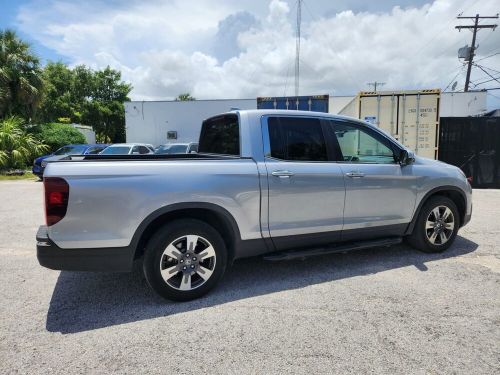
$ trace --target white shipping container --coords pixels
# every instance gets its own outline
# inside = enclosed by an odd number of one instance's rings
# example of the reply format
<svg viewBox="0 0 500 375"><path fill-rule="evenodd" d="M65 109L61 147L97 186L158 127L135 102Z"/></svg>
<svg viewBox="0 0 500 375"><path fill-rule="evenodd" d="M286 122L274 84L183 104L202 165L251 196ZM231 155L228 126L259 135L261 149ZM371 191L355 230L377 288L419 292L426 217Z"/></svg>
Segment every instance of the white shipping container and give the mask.
<svg viewBox="0 0 500 375"><path fill-rule="evenodd" d="M392 92L361 92L347 105L338 114L354 117L369 122L390 134L407 147L415 151L417 155L437 159L439 132L439 118L440 92L438 88L428 90L415 90Z"/></svg>

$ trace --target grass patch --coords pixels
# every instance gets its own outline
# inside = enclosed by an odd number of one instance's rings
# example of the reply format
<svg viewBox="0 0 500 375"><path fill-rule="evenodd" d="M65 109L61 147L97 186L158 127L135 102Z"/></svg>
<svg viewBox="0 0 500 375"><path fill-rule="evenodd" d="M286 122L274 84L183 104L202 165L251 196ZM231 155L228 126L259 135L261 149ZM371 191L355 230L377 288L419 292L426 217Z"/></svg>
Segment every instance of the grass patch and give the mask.
<svg viewBox="0 0 500 375"><path fill-rule="evenodd" d="M25 174L20 176L12 175L13 176L10 175L0 174L0 181L19 180L34 180L34 181L38 180L38 177L34 175L31 171L26 171L26 173Z"/></svg>

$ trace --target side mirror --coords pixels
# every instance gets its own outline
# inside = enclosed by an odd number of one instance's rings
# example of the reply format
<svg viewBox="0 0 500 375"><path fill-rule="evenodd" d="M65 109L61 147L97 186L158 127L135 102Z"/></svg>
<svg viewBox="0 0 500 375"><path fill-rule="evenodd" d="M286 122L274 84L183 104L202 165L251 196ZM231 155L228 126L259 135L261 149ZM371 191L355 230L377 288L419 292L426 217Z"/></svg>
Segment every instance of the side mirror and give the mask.
<svg viewBox="0 0 500 375"><path fill-rule="evenodd" d="M132 152L133 155L137 155L141 154L137 151Z"/></svg>
<svg viewBox="0 0 500 375"><path fill-rule="evenodd" d="M401 166L404 166L410 164L415 161L414 156L414 154L404 149L402 150L401 150L398 157L398 161Z"/></svg>

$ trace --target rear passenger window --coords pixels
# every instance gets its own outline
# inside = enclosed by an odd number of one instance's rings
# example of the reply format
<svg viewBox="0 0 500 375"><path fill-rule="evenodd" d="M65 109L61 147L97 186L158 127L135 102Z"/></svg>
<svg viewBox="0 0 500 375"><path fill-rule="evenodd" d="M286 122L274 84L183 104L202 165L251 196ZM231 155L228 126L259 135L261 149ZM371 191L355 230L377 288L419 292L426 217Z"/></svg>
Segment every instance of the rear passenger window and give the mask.
<svg viewBox="0 0 500 375"><path fill-rule="evenodd" d="M224 115L205 120L202 125L198 150L201 153L232 155L240 156L239 126L237 115Z"/></svg>
<svg viewBox="0 0 500 375"><path fill-rule="evenodd" d="M328 159L325 140L322 129L320 120L311 118L287 117L269 117L268 123L271 157L284 160L297 161L327 161Z"/></svg>

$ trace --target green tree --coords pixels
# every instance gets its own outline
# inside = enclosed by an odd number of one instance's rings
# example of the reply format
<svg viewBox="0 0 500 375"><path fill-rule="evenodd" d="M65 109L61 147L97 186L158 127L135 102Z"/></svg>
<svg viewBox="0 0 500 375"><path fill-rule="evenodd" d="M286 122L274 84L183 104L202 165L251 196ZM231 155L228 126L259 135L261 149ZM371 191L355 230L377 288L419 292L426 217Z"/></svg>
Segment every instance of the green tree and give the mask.
<svg viewBox="0 0 500 375"><path fill-rule="evenodd" d="M11 117L3 120L0 124L0 169L22 168L32 162L33 158L47 152L48 148L47 146L36 139L33 135L26 132L23 126L23 120L18 117Z"/></svg>
<svg viewBox="0 0 500 375"><path fill-rule="evenodd" d="M76 100L73 91L75 76L74 72L64 64L60 62L54 63L49 61L43 70L43 78L45 86L45 93L41 107L37 117L40 122L51 122L55 121L59 118L68 118L74 122L79 122L78 110L81 105L81 100Z"/></svg>
<svg viewBox="0 0 500 375"><path fill-rule="evenodd" d="M11 30L0 30L0 119L14 115L19 115L30 121L33 117L42 97L43 85L39 60L37 56L32 52L29 44L18 38L15 32Z"/></svg>
<svg viewBox="0 0 500 375"><path fill-rule="evenodd" d="M91 125L96 133L96 139L101 142L121 142L125 141L125 127L124 102L129 100L128 95L132 89L131 85L121 81L121 73L108 67L103 70L97 71L93 74L90 86L90 94L82 109L82 122Z"/></svg>
<svg viewBox="0 0 500 375"><path fill-rule="evenodd" d="M84 135L70 125L59 123L47 123L33 127L30 131L36 138L43 141L50 149L50 151L54 151L63 146L69 144L86 144L86 139Z"/></svg>
<svg viewBox="0 0 500 375"><path fill-rule="evenodd" d="M179 94L175 100L178 101L193 101L197 99L193 97L189 94L191 93L181 93L183 94Z"/></svg>
<svg viewBox="0 0 500 375"><path fill-rule="evenodd" d="M125 119L123 102L129 100L128 95L131 90L131 86L121 80L121 73L108 67L102 70L95 71L83 65L71 69L62 63L48 63L44 70L44 78L47 92L40 113L40 119L44 122L57 122L59 118L69 118L71 122L80 123L91 125L96 133L97 140L101 142L120 142L125 141Z"/></svg>

